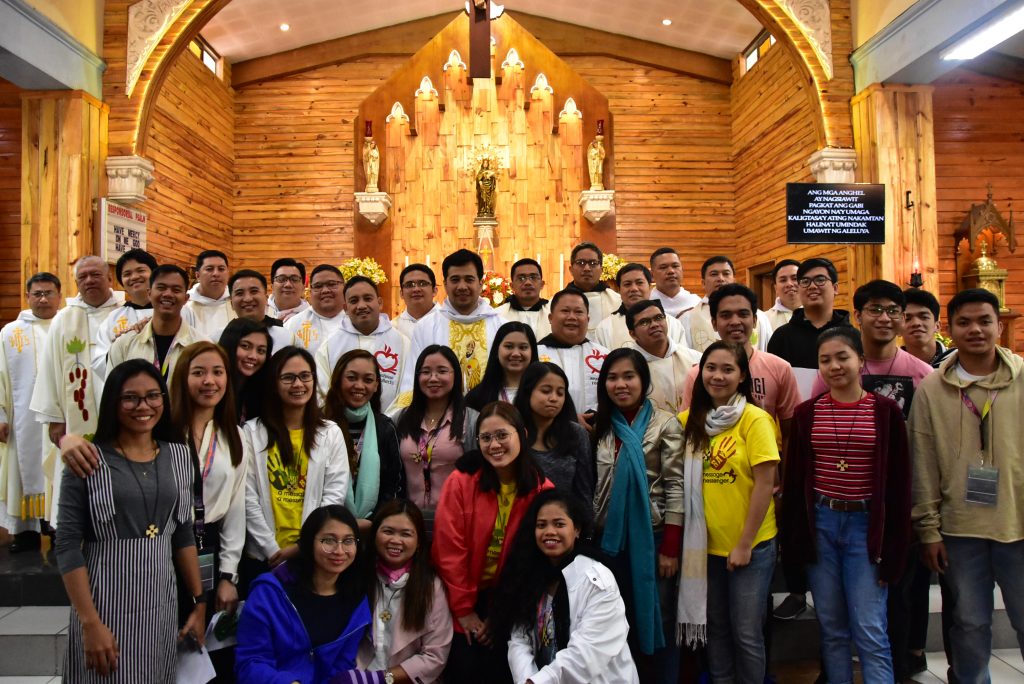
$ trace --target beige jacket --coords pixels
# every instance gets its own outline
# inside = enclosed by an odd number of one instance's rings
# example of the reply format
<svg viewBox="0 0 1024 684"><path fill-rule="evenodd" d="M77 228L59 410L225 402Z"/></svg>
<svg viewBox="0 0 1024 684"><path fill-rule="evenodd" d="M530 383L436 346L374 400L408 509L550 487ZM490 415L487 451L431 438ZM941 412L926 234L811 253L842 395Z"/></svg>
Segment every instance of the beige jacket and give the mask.
<svg viewBox="0 0 1024 684"><path fill-rule="evenodd" d="M923 543L940 542L943 535L983 538L1005 543L1024 540L1024 438L1019 428L1024 412L1024 360L1006 348L997 347L1000 365L992 376L977 382L966 382L957 375L957 354L953 354L943 362L939 370L924 378L915 394L908 424L913 467L912 514L915 530ZM963 388L979 410L983 408L990 391L996 392L987 426L984 465L998 468L997 505L991 506L965 503L968 467L981 465L979 420L965 405L961 398Z"/></svg>
<svg viewBox="0 0 1024 684"><path fill-rule="evenodd" d="M642 441L645 458L651 505L651 516L654 529L660 529L664 523L683 525L683 429L676 415L655 408ZM596 453L597 478L595 492L594 505L597 527L603 528L612 490L616 462L614 434L610 433L598 441Z"/></svg>

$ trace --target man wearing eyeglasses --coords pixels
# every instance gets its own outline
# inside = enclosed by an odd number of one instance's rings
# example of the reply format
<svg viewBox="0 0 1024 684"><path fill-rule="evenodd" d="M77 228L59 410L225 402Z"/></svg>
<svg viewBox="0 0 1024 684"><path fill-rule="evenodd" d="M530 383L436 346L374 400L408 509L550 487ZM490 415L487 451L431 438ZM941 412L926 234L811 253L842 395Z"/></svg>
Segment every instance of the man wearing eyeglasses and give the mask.
<svg viewBox="0 0 1024 684"><path fill-rule="evenodd" d="M195 266L197 282L189 291L189 300L183 310L182 315L189 325L211 339L219 339L219 334L229 322L236 317L231 305L228 287L229 266L227 256L219 250L203 250L197 257Z"/></svg>
<svg viewBox="0 0 1024 684"><path fill-rule="evenodd" d="M651 286L653 280L651 271L640 263L629 263L619 269L616 275L616 281L622 302L619 308L601 322L594 334L594 340L610 350L628 345L633 339L626 323L626 310L641 301L657 299L654 295ZM667 335L679 346L687 350L685 335L681 322L673 316L669 316L666 322Z"/></svg>
<svg viewBox="0 0 1024 684"><path fill-rule="evenodd" d="M285 323L295 315L309 309L311 305L303 299L306 271L302 263L294 259L285 257L274 261L271 268L271 281L272 293L268 300L267 311L270 316Z"/></svg>
<svg viewBox="0 0 1024 684"><path fill-rule="evenodd" d="M602 321L618 309L622 303L619 294L602 282L603 254L598 246L590 242L582 242L574 247L571 253L570 270L573 280L567 287L583 292L589 303L589 323L587 333L592 336Z"/></svg>
<svg viewBox="0 0 1024 684"><path fill-rule="evenodd" d="M651 388L649 396L654 406L676 415L682 410L682 389L688 372L695 363L689 350L668 335L669 321L678 321L673 317L667 316L660 300L642 300L631 304L624 314L625 324L632 339L625 346L637 349L648 362L651 378Z"/></svg>
<svg viewBox="0 0 1024 684"><path fill-rule="evenodd" d="M205 336L193 328L182 318L181 311L188 299L188 275L181 267L171 264L164 264L157 267L150 276L150 299L153 309L153 317L137 332L133 330L126 332L115 341L107 357L107 372L126 360L139 358L151 361L167 381L170 378L177 360L184 348L196 342L208 340Z"/></svg>
<svg viewBox="0 0 1024 684"><path fill-rule="evenodd" d="M118 283L124 288L125 300L123 305L111 312L101 327L96 341L97 353L105 357L114 341L117 337L152 316L152 308L149 297L149 284L151 273L158 265L156 259L143 249L132 249L121 255L115 265L115 276Z"/></svg>
<svg viewBox="0 0 1024 684"><path fill-rule="evenodd" d="M682 315L680 319L686 335L686 344L697 353L702 353L711 344L720 338L713 326L709 303L709 296L721 287L735 282L735 266L728 256L717 255L709 258L702 264L701 271L702 284L705 293L700 302L692 309ZM755 312L756 322L754 331L751 336L751 343L756 349L766 350L773 331L767 315L761 310Z"/></svg>
<svg viewBox="0 0 1024 684"><path fill-rule="evenodd" d="M783 325L773 332L767 351L785 360L791 365L799 387L802 401L811 398L815 381L818 376L817 343L818 335L825 330L840 325L851 326L849 311L834 308L835 297L838 293L838 274L832 262L824 258L812 258L802 262L796 272L802 307L794 311L789 323Z"/></svg>
<svg viewBox="0 0 1024 684"><path fill-rule="evenodd" d="M0 525L14 534L15 540L9 547L11 554L40 549L40 519L45 517L46 479L42 468L43 430L32 418L29 407L44 339L60 304L61 282L54 274L43 272L32 276L26 283L26 295L30 308L20 312L17 318L0 330L0 442L6 443L7 453L1 464L0 480L7 483L0 491Z"/></svg>
<svg viewBox="0 0 1024 684"><path fill-rule="evenodd" d="M399 280L400 288L400 295L407 308L391 323L403 334L412 339L414 329L417 323L439 307L435 301L437 293L437 286L435 273L429 266L419 263L411 263L402 270Z"/></svg>
<svg viewBox="0 0 1024 684"><path fill-rule="evenodd" d="M523 258L513 264L511 268L511 275L513 295L508 301L497 308L498 313L507 320L522 322L533 328L536 338L540 339L550 333L548 318L550 311L549 300L541 297L541 292L545 284L540 264L535 259Z"/></svg>
<svg viewBox="0 0 1024 684"><path fill-rule="evenodd" d="M345 284L344 277L338 268L329 264L320 264L314 268L310 277L310 307L291 317L285 324L285 328L294 335L296 345L300 345L315 355L321 346L335 331L339 330L346 317L343 289Z"/></svg>

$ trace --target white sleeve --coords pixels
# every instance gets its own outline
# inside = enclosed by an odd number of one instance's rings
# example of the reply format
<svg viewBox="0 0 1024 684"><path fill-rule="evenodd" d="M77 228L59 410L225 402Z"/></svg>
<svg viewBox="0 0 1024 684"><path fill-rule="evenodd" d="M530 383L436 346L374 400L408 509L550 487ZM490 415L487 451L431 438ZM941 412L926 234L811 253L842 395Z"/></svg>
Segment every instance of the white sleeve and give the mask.
<svg viewBox="0 0 1024 684"><path fill-rule="evenodd" d="M37 414L37 421L44 423L61 423L66 422L61 401L63 387L60 381L63 374L62 358L59 349L62 336L59 326L63 321L53 322L42 344L42 353L37 361L37 377L30 404L31 410Z"/></svg>
<svg viewBox="0 0 1024 684"><path fill-rule="evenodd" d="M349 486L350 473L347 449L341 430L336 424L330 423L327 428L322 434L322 441L317 448L326 453L323 488L320 505L338 504L344 505Z"/></svg>
<svg viewBox="0 0 1024 684"><path fill-rule="evenodd" d="M245 539L246 522L247 473L251 460L250 449L243 433L242 435L243 459L235 469L231 490L228 510L223 519L221 529L219 558L221 571L236 574Z"/></svg>
<svg viewBox="0 0 1024 684"><path fill-rule="evenodd" d="M243 443L246 455L249 460L245 480L245 509L246 529L248 534L267 560L280 549L273 530L268 527L263 508L264 505L270 507L270 502L261 502L258 478L265 476L260 470L259 463L259 455L253 442L253 428L247 425L243 432Z"/></svg>
<svg viewBox="0 0 1024 684"><path fill-rule="evenodd" d="M535 674L538 670L535 662L531 640L529 636L520 626L513 630L508 645L508 660L514 684L523 684Z"/></svg>
<svg viewBox="0 0 1024 684"><path fill-rule="evenodd" d="M317 400L321 408L324 406L329 387L333 369L331 366L329 358L329 342L333 335L329 335L327 339L320 344L314 356L317 376Z"/></svg>
<svg viewBox="0 0 1024 684"><path fill-rule="evenodd" d="M13 412L13 393L10 379L6 352L6 348L3 342L3 334L6 330L0 330L0 423L5 423L9 422L9 414Z"/></svg>

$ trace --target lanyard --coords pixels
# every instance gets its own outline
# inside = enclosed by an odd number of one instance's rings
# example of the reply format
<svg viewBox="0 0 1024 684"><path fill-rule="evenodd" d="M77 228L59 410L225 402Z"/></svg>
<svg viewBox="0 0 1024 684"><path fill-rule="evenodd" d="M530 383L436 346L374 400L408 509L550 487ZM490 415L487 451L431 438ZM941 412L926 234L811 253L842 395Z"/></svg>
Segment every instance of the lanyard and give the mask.
<svg viewBox="0 0 1024 684"><path fill-rule="evenodd" d="M202 478L204 483L210 472L214 460L217 443L217 432L215 428L213 432L204 461L204 465L202 473Z"/></svg>
<svg viewBox="0 0 1024 684"><path fill-rule="evenodd" d="M162 377L166 380L168 377L168 367L172 349L176 340L176 335L172 338L162 365L159 358L159 348L154 334L153 341L155 353L153 364L160 372Z"/></svg>
<svg viewBox="0 0 1024 684"><path fill-rule="evenodd" d="M987 398L983 406L980 410L962 387L959 393L964 406L979 419L979 431L981 452L984 452L986 448L986 426L991 414L991 410L998 393L996 390L989 390Z"/></svg>
<svg viewBox="0 0 1024 684"><path fill-rule="evenodd" d="M416 461L421 461L423 465L423 474L424 482L425 502L430 502L431 484L431 465L433 448L439 437L441 425L429 432L421 432L418 442L418 453L416 457Z"/></svg>

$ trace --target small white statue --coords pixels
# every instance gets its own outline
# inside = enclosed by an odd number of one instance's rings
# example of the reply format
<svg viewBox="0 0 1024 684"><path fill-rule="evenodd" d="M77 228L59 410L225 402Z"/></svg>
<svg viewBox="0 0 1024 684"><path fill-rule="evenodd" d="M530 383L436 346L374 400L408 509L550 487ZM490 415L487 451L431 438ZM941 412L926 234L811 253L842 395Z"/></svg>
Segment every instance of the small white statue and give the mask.
<svg viewBox="0 0 1024 684"><path fill-rule="evenodd" d="M379 191L378 187L380 156L379 150L373 138L368 138L364 141L363 154L363 161L366 180L366 185L365 192L370 193L375 193Z"/></svg>
<svg viewBox="0 0 1024 684"><path fill-rule="evenodd" d="M604 135L596 135L595 138L588 147L587 155L588 167L591 185L590 191L602 191L605 189L603 183L603 166L605 158L605 149L603 143Z"/></svg>

